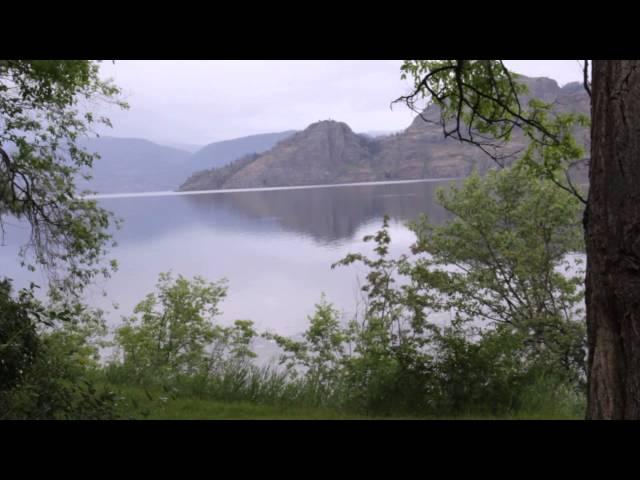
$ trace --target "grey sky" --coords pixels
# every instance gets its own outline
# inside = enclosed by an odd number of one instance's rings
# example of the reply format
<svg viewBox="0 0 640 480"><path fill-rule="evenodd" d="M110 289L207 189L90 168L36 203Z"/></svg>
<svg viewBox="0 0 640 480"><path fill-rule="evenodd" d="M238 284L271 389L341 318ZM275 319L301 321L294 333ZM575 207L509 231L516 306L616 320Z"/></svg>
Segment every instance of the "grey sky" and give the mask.
<svg viewBox="0 0 640 480"><path fill-rule="evenodd" d="M397 104L391 111L389 102L409 91L409 82L400 80L399 61L156 61L155 60L103 62L101 69L103 78L111 77L121 87L131 108L127 111L106 110L115 127L102 133L113 136L145 138L160 143L182 143L203 145L207 143L254 134L304 128L314 121L332 119L347 122L356 132L400 130L408 126L414 115L405 107ZM582 79L581 64L575 60L534 61L515 60L506 62L510 69L529 76L545 76L555 79L561 85Z"/></svg>

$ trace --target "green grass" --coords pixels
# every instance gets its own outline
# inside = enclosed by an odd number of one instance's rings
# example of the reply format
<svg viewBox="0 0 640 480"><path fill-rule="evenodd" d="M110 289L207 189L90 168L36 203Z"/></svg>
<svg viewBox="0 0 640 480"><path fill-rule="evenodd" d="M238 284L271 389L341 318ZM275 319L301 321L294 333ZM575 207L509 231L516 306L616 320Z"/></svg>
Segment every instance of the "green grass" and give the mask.
<svg viewBox="0 0 640 480"><path fill-rule="evenodd" d="M453 416L413 416L371 417L343 412L328 408L316 407L265 405L247 402L224 402L193 396L166 397L159 391L147 392L143 389L135 387L114 387L122 399L119 406L120 418L127 419L171 420L347 420L351 419L360 420L372 419L413 420L578 420L584 418L580 411L571 412L565 409L549 409L496 416L484 414L469 413Z"/></svg>
<svg viewBox="0 0 640 480"><path fill-rule="evenodd" d="M139 387L119 386L110 388L117 392L121 399L119 403L119 415L123 419L179 420L231 420L254 419L298 419L362 419L367 417L351 415L331 409L310 407L275 405L265 405L248 402L227 402L212 400L195 396L189 396L181 395L173 399L160 391L147 391Z"/></svg>
<svg viewBox="0 0 640 480"><path fill-rule="evenodd" d="M234 403L226 403L210 401L199 399L178 399L169 401L165 405L153 407L146 419L175 420L202 420L206 419L225 420L273 420L277 419L298 420L347 419L363 418L342 414L334 411L323 409L292 407L284 407L257 405L242 402Z"/></svg>
<svg viewBox="0 0 640 480"><path fill-rule="evenodd" d="M163 405L156 405L151 408L147 416L141 418L164 420L202 420L206 419L217 420L330 420L366 419L423 420L578 420L582 418L553 413L547 414L539 412L531 413L520 413L506 416L468 415L453 417L408 417L404 416L392 417L367 417L359 415L352 415L327 409L317 408L286 407L258 405L243 402L235 403L226 403L210 401L199 399L177 399L168 401Z"/></svg>

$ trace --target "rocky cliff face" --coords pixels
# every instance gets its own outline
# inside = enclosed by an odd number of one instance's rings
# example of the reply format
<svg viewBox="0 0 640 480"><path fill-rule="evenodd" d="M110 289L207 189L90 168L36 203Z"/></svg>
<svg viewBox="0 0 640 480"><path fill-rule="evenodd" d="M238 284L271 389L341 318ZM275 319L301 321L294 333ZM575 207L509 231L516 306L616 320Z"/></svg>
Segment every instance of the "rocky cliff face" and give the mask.
<svg viewBox="0 0 640 480"><path fill-rule="evenodd" d="M334 183L345 178L356 180L366 180L370 178L376 142L363 136L356 135L347 124L333 121L326 121L313 124L303 131L281 142L273 148L227 179L222 188L268 187L286 185L304 185L328 183Z"/></svg>
<svg viewBox="0 0 640 480"><path fill-rule="evenodd" d="M355 134L344 122L326 121L314 123L304 130L278 143L273 149L249 159L245 158L235 162L222 169L199 172L186 181L179 189L184 190L264 187L428 178L462 177L467 175L475 168L481 171L496 167L493 161L476 147L462 143L452 138L445 139L440 125L427 123L419 115L405 131L393 135L375 138ZM590 104L588 96L579 83L572 83L560 88L556 82L550 79L521 77L521 81L529 87L529 95L554 104L557 111L589 113ZM527 141L522 134L515 134L509 148L510 152L526 148ZM421 116L434 121L439 119L438 108L431 106ZM576 131L579 140L588 147L588 131Z"/></svg>

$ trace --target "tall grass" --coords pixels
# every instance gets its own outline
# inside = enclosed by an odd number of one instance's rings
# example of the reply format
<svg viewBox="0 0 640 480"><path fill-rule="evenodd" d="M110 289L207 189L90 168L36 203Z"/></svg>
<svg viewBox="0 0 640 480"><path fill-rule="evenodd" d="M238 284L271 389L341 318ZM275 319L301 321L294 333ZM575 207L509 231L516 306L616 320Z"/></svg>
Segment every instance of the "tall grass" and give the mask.
<svg viewBox="0 0 640 480"><path fill-rule="evenodd" d="M126 369L120 365L109 365L95 378L99 383L107 385L126 394L133 392L148 392L145 397L172 399L187 399L204 400L212 402L233 403L243 402L255 405L267 406L313 408L328 406L332 403L332 399L320 394L317 388L304 378L293 380L286 373L271 365L259 367L251 364L243 364L230 366L213 374L180 375L170 378L161 379L150 376L133 380Z"/></svg>
<svg viewBox="0 0 640 480"><path fill-rule="evenodd" d="M178 419L286 418L297 419L398 418L417 419L580 419L584 417L585 399L583 395L551 378L538 378L521 392L513 408L501 411L479 405L475 408L467 407L462 411L439 411L416 408L413 412L408 410L362 411L353 407L353 403L349 401L350 391L339 390L330 395L324 394L314 385L304 379L294 380L273 366L258 367L250 364L227 368L215 375L178 376L170 380L162 381L147 379L133 383L120 368L112 366L103 370L98 382L116 392L119 398L118 409L121 418Z"/></svg>

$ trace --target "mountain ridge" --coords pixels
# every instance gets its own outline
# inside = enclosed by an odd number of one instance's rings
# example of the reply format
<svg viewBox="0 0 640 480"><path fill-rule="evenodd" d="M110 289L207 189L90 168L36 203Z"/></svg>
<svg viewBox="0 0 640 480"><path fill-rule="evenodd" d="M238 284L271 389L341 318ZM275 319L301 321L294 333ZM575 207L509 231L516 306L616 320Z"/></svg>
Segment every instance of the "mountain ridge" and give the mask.
<svg viewBox="0 0 640 480"><path fill-rule="evenodd" d="M280 141L296 133L295 129L279 132L251 135L209 143L195 152L189 160L189 165L193 172L205 169L222 167L230 162L248 154L257 153L261 153L270 149Z"/></svg>
<svg viewBox="0 0 640 480"><path fill-rule="evenodd" d="M140 138L103 136L81 139L78 144L85 150L100 155L89 172L93 178L87 181L79 176L76 181L81 190L89 190L104 194L115 193L134 193L148 191L174 190L178 188L181 180L198 171L203 151L205 151L205 161L215 164L225 165L235 159L269 149L283 138L291 135L295 131L286 131L267 134L255 135L217 142L213 142L201 148L195 153L172 145Z"/></svg>
<svg viewBox="0 0 640 480"><path fill-rule="evenodd" d="M346 123L332 120L314 122L305 129L281 141L268 151L251 157L245 157L229 164L225 168L200 171L188 178L180 187L180 191L216 189L267 187L429 178L465 177L475 168L482 172L497 165L476 147L450 138L444 138L441 126L427 123L418 115L407 128L399 133L373 138L367 135L356 134ZM535 97L554 104L555 111L589 113L589 97L577 81L560 87L556 81L543 77L534 78L521 76L518 80L527 85L529 92L521 101ZM521 134L515 134L507 149L510 153L526 148L526 138ZM422 115L433 120L439 119L439 110L434 106L429 106ZM588 147L589 141L587 129L577 131L579 141Z"/></svg>

